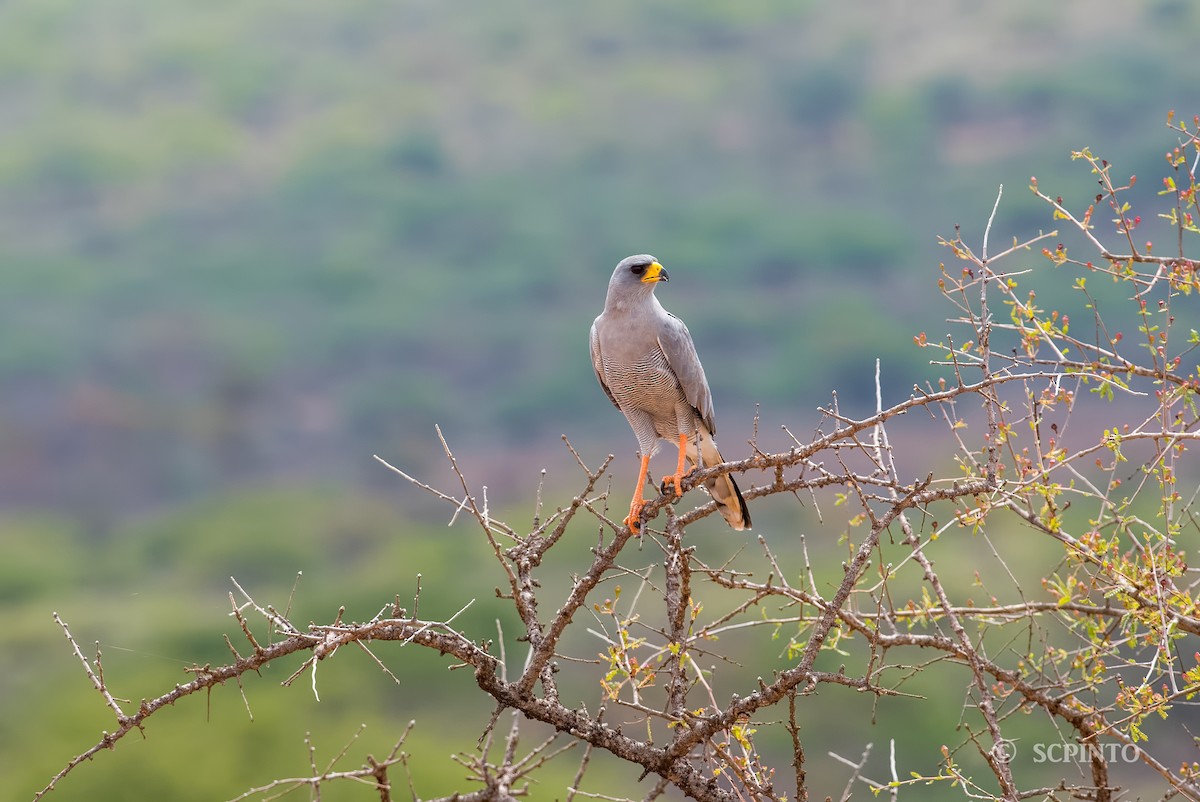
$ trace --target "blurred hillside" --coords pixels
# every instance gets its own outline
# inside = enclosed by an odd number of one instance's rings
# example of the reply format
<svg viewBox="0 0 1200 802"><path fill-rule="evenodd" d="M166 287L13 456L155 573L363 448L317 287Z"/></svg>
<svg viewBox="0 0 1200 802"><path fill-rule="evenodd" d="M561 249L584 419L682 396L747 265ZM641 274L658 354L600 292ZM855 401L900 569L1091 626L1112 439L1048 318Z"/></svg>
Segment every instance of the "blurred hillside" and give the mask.
<svg viewBox="0 0 1200 802"><path fill-rule="evenodd" d="M222 602L228 573L261 570L275 584L317 564L375 601L397 591L371 554L393 554L398 577L447 563L457 546L437 530L403 529L428 520L426 503L369 458L375 452L420 477L447 475L432 427L439 423L471 475L529 511L540 468L573 465L558 436L566 434L589 462L618 453L617 482L632 482L635 441L591 375L585 339L615 261L632 252L656 253L673 276L659 298L688 322L711 379L727 457L743 451L759 404L767 443L782 422L803 433L832 389L851 413L870 405L876 357L896 397L929 371L911 335L938 329L950 311L936 301L937 238L959 224L980 236L1000 183L1006 187L993 241L1054 227L1026 191L1029 175L1086 199L1092 180L1067 154L1085 145L1156 183L1165 142L1155 126L1174 107L1186 118L1200 109L1200 83L1176 61L1193 50L1200 12L1190 0L824 3L773 0L595 4L345 0L336 3L13 0L0 8L0 543L12 558L2 595L21 617L21 643L74 676L47 610L82 608L99 632L112 599L152 605L190 581L197 592L161 611L128 643L180 625L179 656L220 645L200 620L192 643L176 618L190 602ZM88 739L61 731L22 793ZM5 658L0 691L34 709L41 701ZM0 753L23 736L7 729ZM147 586L138 571L163 572Z"/></svg>
<svg viewBox="0 0 1200 802"><path fill-rule="evenodd" d="M99 532L135 510L186 500L250 478L306 476L387 483L368 456L379 451L418 471L437 459L434 422L471 450L561 451L559 433L608 452L632 445L622 422L594 386L584 344L613 263L630 252L652 251L673 270L662 300L687 318L712 376L726 440L743 441L757 402L769 423L802 421L832 388L851 396L865 388L878 355L903 393L923 361L906 343L945 314L926 302L940 254L934 239L957 224L981 228L999 183L1009 188L996 231L1003 238L1050 224L1023 191L1031 171L1047 182L1069 171L1068 149L1088 145L1141 172L1157 172L1163 144L1129 121L1200 106L1200 89L1167 55L1184 47L1197 12L1191 3L927 3L918 7L781 3L610 3L595 9L554 5L414 2L159 4L27 1L0 8L0 231L7 268L0 275L0 501L71 512ZM1078 170L1060 183L1087 189Z"/></svg>

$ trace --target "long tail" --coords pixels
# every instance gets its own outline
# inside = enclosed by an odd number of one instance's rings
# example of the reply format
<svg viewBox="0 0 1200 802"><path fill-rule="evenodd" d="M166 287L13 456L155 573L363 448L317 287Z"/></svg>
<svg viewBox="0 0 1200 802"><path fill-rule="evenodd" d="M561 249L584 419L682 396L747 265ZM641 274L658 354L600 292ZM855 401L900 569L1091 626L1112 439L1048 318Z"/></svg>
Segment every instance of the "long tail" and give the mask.
<svg viewBox="0 0 1200 802"><path fill-rule="evenodd" d="M717 503L719 512L733 530L751 530L751 520L746 503L736 483L731 475L727 474L706 481L705 486L710 495ZM695 465L699 462L705 467L710 467L720 464L724 461L718 450L713 436L701 425L699 433L699 456L697 454L696 441L692 440L689 444L687 456L689 462ZM697 456L703 459L697 460Z"/></svg>

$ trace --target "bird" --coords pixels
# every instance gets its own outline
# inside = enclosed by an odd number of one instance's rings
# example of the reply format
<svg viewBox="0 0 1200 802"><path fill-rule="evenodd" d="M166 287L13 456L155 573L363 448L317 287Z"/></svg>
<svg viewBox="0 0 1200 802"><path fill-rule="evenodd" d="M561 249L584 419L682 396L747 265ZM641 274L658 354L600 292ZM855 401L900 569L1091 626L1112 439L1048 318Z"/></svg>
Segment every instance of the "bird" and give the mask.
<svg viewBox="0 0 1200 802"><path fill-rule="evenodd" d="M590 329L590 351L596 377L610 400L625 416L638 441L641 461L637 485L624 525L639 532L642 509L646 503L643 494L650 460L664 440L679 446L676 471L662 480L662 492L673 483L676 499L682 495L685 461L692 466L712 467L723 462L715 441L715 414L711 392L687 325L661 305L654 292L658 284L670 280L667 272L654 255L638 254L624 258L616 265L608 285L604 308ZM732 475L726 474L707 479L705 485L723 518L735 530L751 529L751 520L746 503Z"/></svg>

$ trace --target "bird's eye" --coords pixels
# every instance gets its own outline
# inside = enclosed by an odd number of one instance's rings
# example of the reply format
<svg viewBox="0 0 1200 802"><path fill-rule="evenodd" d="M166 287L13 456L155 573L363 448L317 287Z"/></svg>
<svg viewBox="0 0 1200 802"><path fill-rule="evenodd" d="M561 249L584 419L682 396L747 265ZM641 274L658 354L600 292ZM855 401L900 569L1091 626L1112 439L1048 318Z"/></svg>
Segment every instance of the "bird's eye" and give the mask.
<svg viewBox="0 0 1200 802"><path fill-rule="evenodd" d="M645 271L648 265L640 264L636 264L638 265L633 265L630 269L634 275L642 275Z"/></svg>

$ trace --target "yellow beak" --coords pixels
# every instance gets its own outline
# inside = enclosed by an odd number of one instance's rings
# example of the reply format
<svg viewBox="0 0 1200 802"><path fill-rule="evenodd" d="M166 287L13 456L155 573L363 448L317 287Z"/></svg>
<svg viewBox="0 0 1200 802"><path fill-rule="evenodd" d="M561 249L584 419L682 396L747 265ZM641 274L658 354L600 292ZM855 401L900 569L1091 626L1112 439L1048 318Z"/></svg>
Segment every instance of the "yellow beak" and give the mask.
<svg viewBox="0 0 1200 802"><path fill-rule="evenodd" d="M646 269L641 279L642 283L652 283L660 281L669 281L669 276L661 264L657 262L653 262Z"/></svg>

